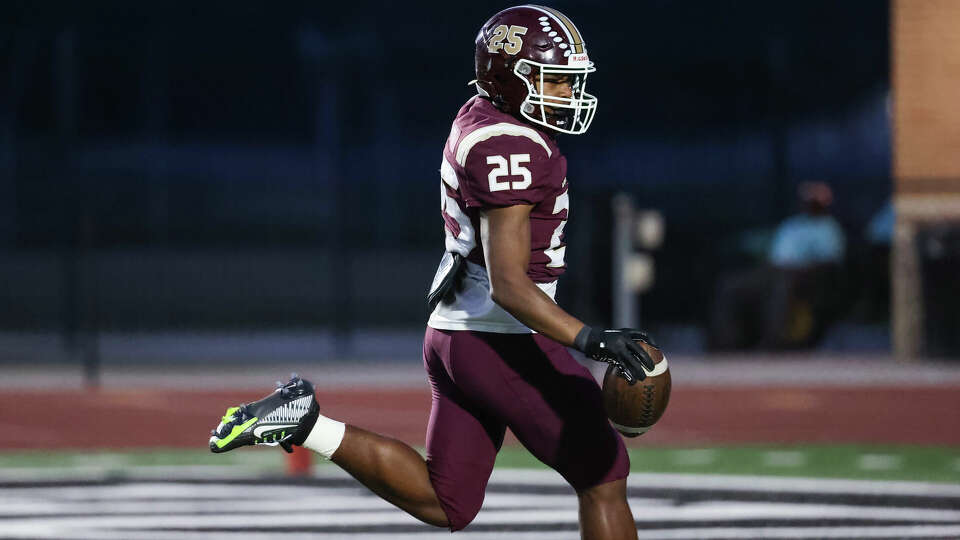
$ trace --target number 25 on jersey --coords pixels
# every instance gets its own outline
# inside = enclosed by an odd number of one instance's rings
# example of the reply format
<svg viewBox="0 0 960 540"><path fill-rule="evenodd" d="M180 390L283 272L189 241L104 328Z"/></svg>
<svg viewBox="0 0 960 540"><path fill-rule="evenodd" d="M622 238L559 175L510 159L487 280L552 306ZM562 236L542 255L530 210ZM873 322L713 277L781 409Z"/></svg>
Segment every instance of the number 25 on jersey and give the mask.
<svg viewBox="0 0 960 540"><path fill-rule="evenodd" d="M530 162L530 154L511 154L509 157L509 166L506 158L501 155L492 155L488 156L486 161L488 165L495 165L488 175L489 187L491 192L501 191L510 189L519 190L528 188L532 183L532 177L530 171L522 164ZM504 176L519 176L524 179L521 181L499 181L498 179Z"/></svg>
<svg viewBox="0 0 960 540"><path fill-rule="evenodd" d="M532 185L532 176L530 170L523 165L530 162L530 154L510 154L508 159L501 155L491 155L487 157L487 164L495 166L488 174L489 188L491 192L507 190L521 190L526 189ZM550 261L548 267L564 267L565 248L561 239L566 222L565 218L557 226L553 232L549 247L543 251ZM555 199L552 212L555 216L565 210L569 211L569 196L565 190ZM501 177L518 177L522 177L521 181L514 181L500 180Z"/></svg>

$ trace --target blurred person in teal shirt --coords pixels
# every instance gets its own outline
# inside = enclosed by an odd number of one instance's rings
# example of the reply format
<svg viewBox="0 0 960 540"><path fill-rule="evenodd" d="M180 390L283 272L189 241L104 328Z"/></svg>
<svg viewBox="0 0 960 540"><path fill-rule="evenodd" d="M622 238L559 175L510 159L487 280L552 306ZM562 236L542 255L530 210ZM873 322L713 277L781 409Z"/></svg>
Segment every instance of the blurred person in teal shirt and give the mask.
<svg viewBox="0 0 960 540"><path fill-rule="evenodd" d="M842 268L846 251L846 235L838 222L830 213L833 197L832 189L825 182L804 182L797 187L801 212L785 219L775 230L765 264L721 279L714 302L710 323L709 342L712 349L745 349L755 347L771 350L806 347L814 345L836 315L837 293L842 284Z"/></svg>
<svg viewBox="0 0 960 540"><path fill-rule="evenodd" d="M802 268L821 264L842 263L845 255L846 241L845 235L839 223L828 211L833 200L832 189L824 182L804 182L799 187L799 194L804 211L788 218L780 224L776 231L769 256L769 262L773 265L785 268Z"/></svg>

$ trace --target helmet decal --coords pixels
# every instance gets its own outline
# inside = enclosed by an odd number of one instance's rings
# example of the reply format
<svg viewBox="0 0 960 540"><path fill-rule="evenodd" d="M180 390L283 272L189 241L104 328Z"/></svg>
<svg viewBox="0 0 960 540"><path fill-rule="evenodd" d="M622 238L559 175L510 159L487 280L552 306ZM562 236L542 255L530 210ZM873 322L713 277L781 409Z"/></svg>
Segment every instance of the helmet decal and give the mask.
<svg viewBox="0 0 960 540"><path fill-rule="evenodd" d="M528 32L528 28L517 25L500 25L494 29L494 33L488 45L488 52L495 53L502 49L506 54L515 55L521 50L523 43L521 37ZM507 41L506 45L503 42L505 37Z"/></svg>
<svg viewBox="0 0 960 540"><path fill-rule="evenodd" d="M585 52L581 35L572 21L562 13L550 7L530 5L526 6L547 14L539 18L541 26L545 27L549 27L553 30L551 23L563 31L566 39L554 37L554 40L559 43L566 41L559 46L564 49L563 44L567 44L572 48L574 55Z"/></svg>

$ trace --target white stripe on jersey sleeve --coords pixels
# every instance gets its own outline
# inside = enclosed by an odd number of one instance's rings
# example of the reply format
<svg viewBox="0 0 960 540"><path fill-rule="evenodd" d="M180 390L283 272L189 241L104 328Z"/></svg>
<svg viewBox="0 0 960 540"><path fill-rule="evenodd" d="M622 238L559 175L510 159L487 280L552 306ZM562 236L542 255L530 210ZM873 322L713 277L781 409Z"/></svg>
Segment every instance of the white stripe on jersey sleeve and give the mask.
<svg viewBox="0 0 960 540"><path fill-rule="evenodd" d="M443 157L440 172L442 181L456 191L459 187L459 181L456 175L456 173L451 164Z"/></svg>
<svg viewBox="0 0 960 540"><path fill-rule="evenodd" d="M539 133L535 130L531 128L510 123L500 123L483 127L476 130L465 136L460 142L457 148L456 155L456 161L461 167L464 166L470 151L477 144L490 138L502 135L517 136L523 136L528 138L542 146L548 154L548 157L552 156L552 151Z"/></svg>

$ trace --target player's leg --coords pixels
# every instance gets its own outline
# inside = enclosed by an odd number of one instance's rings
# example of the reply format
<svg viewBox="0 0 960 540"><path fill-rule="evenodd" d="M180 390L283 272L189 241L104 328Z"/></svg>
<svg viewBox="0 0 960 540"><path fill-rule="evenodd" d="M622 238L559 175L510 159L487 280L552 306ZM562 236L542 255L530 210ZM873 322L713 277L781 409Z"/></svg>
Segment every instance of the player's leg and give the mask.
<svg viewBox="0 0 960 540"><path fill-rule="evenodd" d="M440 527L449 526L449 522L433 488L425 461L418 452L403 442L352 426L347 424L342 441L337 449L331 456L331 460L380 497L428 524Z"/></svg>
<svg viewBox="0 0 960 540"><path fill-rule="evenodd" d="M218 454L244 445L280 445L289 451L291 445L301 445L336 463L377 494L426 523L439 526L448 526L448 521L433 489L424 459L412 448L401 442L330 419L320 414L312 384L295 376L289 382L261 400L228 409L221 422L210 437L210 449Z"/></svg>
<svg viewBox="0 0 960 540"><path fill-rule="evenodd" d="M495 364L457 363L453 372L457 385L470 397L488 404L507 424L518 438L537 458L560 472L578 493L584 538L636 538L635 524L626 499L625 479L629 471L629 460L621 438L608 423L599 387L588 371L576 361L564 347L542 336L471 333L473 341L459 340L451 354L455 359L461 353L458 348L478 350L489 348L503 361Z"/></svg>
<svg viewBox="0 0 960 540"><path fill-rule="evenodd" d="M402 442L330 419L320 414L312 384L295 376L291 381L263 399L237 407L231 407L210 438L210 450L219 453L247 445L281 445L288 450L291 444L301 445L336 463L381 497L429 524L447 527L448 521L433 489L424 459L412 448Z"/></svg>
<svg viewBox="0 0 960 540"><path fill-rule="evenodd" d="M523 363L515 362L503 373L515 393L526 401L527 414L515 414L508 424L521 442L536 456L559 472L574 488L578 494L581 535L584 540L605 539L625 540L637 538L636 525L626 497L626 477L629 472L629 460L622 439L610 425L603 406L601 391L592 375L570 355L566 348L542 336L532 336L538 350L531 351ZM532 368L548 374L535 378L530 376ZM570 400L569 395L576 395L578 399Z"/></svg>
<svg viewBox="0 0 960 540"><path fill-rule="evenodd" d="M465 381L455 379L453 366L462 365L482 366L500 360L486 356L492 351L471 347L472 333L463 331L449 331L428 329L425 340L424 355L432 392L432 405L426 439L427 461L431 482L450 522L448 527L453 531L463 529L474 519L482 505L488 480L493 469L497 453L502 445L506 428L504 422L491 413L483 402L467 397L460 387ZM466 347L456 347L460 343L467 343Z"/></svg>
<svg viewBox="0 0 960 540"><path fill-rule="evenodd" d="M449 340L448 336L428 329L424 350L433 396L427 443L428 461L405 443L327 418L319 414L312 386L306 381L295 378L266 398L243 406L230 408L210 440L211 451L224 452L240 446L258 444L302 445L333 461L378 495L426 523L458 530L470 522L479 510L486 485L505 431L504 425L486 418L480 420L458 396L455 387L446 374L444 365L449 359L440 358L430 339L430 335Z"/></svg>
<svg viewBox="0 0 960 540"><path fill-rule="evenodd" d="M449 526L449 521L433 489L426 463L419 453L405 443L327 418L319 413L310 382L295 378L272 394L258 401L229 409L210 439L210 450L219 453L247 445L281 445L288 449L291 444L301 445L314 451L337 464L378 495L426 523L438 526Z"/></svg>
<svg viewBox="0 0 960 540"><path fill-rule="evenodd" d="M636 526L626 496L626 478L578 491L579 511L581 538L586 539L637 539Z"/></svg>
<svg viewBox="0 0 960 540"><path fill-rule="evenodd" d="M552 375L538 380L521 379L515 389L532 398L530 409L540 411L535 417L520 415L511 425L518 438L536 455L561 473L578 493L582 539L637 539L636 525L626 496L626 477L629 472L629 460L621 436L610 426L603 404L601 390L588 370L576 361L564 346L541 336L532 336L541 354L532 357L553 367ZM562 398L575 391L578 398L572 405ZM536 434L543 431L547 437ZM570 444L571 439L580 444Z"/></svg>
<svg viewBox="0 0 960 540"><path fill-rule="evenodd" d="M472 521L482 506L486 486L505 433L505 424L484 413L462 395L447 373L447 365L455 361L448 355L450 341L463 332L447 332L428 329L425 339L424 360L431 386L432 404L426 439L427 461L406 444L348 425L342 442L332 456L332 460L381 497L429 524L449 527L453 532L462 529ZM475 354L465 353L455 360L459 362L480 362ZM309 436L304 446L311 447L313 442Z"/></svg>
<svg viewBox="0 0 960 540"><path fill-rule="evenodd" d="M427 329L424 345L424 361L431 387L432 404L427 433L427 461L404 443L352 426L347 426L337 449L329 455L324 432L329 431L336 435L336 427L325 423L322 415L303 445L331 457L333 461L378 495L426 523L447 527L456 532L471 522L481 507L487 482L505 433L505 424L479 411L460 393L447 372L447 366L454 361L449 355L450 341L461 332L447 332ZM461 362L483 361L467 351L456 360Z"/></svg>

